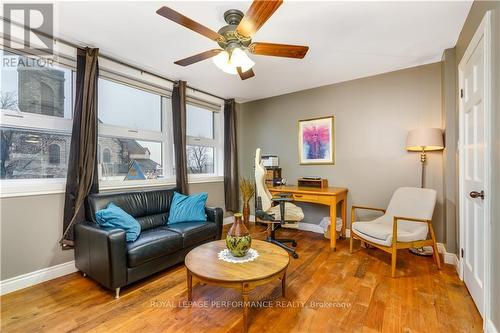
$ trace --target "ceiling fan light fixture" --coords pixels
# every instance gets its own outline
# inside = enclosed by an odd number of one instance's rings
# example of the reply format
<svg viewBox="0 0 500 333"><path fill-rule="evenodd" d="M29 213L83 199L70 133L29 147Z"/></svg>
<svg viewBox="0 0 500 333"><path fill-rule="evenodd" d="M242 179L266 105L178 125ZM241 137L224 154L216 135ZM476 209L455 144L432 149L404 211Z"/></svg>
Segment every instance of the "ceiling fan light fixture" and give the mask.
<svg viewBox="0 0 500 333"><path fill-rule="evenodd" d="M241 67L242 71L245 72L251 69L255 64L246 53L240 48L235 48L232 53L231 55L231 59L230 59L232 66L236 69L237 67Z"/></svg>
<svg viewBox="0 0 500 333"><path fill-rule="evenodd" d="M241 67L242 71L245 72L252 68L255 64L242 49L236 48L232 50L231 56L228 51L223 51L218 54L212 58L215 65L219 68L226 73L234 75L238 74L237 67Z"/></svg>

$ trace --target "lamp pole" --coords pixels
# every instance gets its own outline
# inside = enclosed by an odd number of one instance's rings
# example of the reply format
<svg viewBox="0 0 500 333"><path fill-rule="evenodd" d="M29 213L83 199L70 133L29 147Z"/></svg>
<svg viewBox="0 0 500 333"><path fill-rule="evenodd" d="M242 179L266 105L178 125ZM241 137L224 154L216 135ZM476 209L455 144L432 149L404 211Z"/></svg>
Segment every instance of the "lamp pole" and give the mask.
<svg viewBox="0 0 500 333"><path fill-rule="evenodd" d="M425 168L426 156L425 147L422 147L421 158L421 188L424 188L425 180Z"/></svg>

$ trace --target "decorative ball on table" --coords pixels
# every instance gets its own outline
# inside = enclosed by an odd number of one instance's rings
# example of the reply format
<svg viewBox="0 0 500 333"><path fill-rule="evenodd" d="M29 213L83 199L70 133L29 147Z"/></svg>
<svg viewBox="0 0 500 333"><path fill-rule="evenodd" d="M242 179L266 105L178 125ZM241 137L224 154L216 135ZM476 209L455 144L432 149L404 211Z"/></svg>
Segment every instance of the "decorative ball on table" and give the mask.
<svg viewBox="0 0 500 333"><path fill-rule="evenodd" d="M234 214L235 221L229 230L226 237L226 246L233 256L238 257L242 257L247 253L251 246L251 238L250 233L242 221L242 215L243 214L239 213Z"/></svg>

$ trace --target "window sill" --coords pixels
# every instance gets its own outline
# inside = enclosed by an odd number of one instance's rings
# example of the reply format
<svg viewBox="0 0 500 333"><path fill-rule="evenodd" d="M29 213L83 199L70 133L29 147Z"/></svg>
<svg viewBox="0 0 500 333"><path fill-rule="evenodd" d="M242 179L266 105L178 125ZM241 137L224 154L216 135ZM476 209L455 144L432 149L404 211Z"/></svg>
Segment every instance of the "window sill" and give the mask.
<svg viewBox="0 0 500 333"><path fill-rule="evenodd" d="M53 179L49 180L45 179L32 179L30 180L8 180L0 181L0 198L35 196L49 195L56 194L61 194L65 192L65 179ZM129 181L126 183L122 181L108 181L100 184L100 191L108 191L128 189L149 188L164 186L175 186L175 180L170 179L166 179L161 181L149 180L151 181ZM197 184L223 182L225 178L222 176L189 176L189 184Z"/></svg>
<svg viewBox="0 0 500 333"><path fill-rule="evenodd" d="M20 180L4 180L0 181L0 198L19 197L32 196L56 194L64 193L66 184L65 179L24 179Z"/></svg>

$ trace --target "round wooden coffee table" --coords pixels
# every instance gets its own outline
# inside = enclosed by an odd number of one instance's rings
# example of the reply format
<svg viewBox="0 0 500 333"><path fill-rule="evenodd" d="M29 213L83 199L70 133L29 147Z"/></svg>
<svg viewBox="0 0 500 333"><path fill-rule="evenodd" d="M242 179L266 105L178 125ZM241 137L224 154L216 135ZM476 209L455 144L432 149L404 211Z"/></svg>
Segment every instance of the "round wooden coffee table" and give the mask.
<svg viewBox="0 0 500 333"><path fill-rule="evenodd" d="M256 250L259 255L254 261L242 263L231 263L218 259L218 253L222 250L226 248L225 239L204 244L191 250L187 255L185 259L185 263L187 270L188 300L192 302L192 278L194 277L204 283L214 285L236 289L241 291L243 300L243 320L245 331L248 329L248 312L249 292L256 287L267 283L276 279L280 279L282 284L282 296L285 297L286 270L289 263L289 254L281 248L273 244L258 240L252 240L252 248Z"/></svg>

